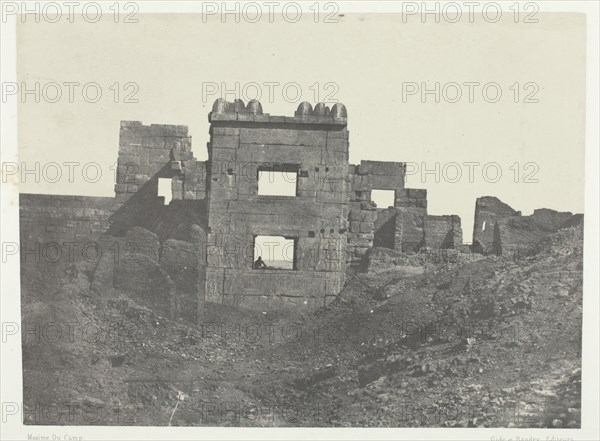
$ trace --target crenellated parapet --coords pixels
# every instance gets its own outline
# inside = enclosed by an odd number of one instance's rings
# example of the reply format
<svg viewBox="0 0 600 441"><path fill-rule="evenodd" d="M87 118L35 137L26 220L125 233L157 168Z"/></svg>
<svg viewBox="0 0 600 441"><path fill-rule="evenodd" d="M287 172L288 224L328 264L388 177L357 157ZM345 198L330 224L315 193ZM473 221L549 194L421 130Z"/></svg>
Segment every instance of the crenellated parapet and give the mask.
<svg viewBox="0 0 600 441"><path fill-rule="evenodd" d="M232 103L220 98L213 103L212 111L209 115L209 122L215 123L222 121L246 123L251 122L269 124L308 124L346 126L347 122L347 112L346 108L343 104L339 103L334 104L331 108L324 103L317 103L314 108L309 102L301 102L293 116L273 116L264 112L261 103L257 100L250 100L246 106L242 99L236 99Z"/></svg>

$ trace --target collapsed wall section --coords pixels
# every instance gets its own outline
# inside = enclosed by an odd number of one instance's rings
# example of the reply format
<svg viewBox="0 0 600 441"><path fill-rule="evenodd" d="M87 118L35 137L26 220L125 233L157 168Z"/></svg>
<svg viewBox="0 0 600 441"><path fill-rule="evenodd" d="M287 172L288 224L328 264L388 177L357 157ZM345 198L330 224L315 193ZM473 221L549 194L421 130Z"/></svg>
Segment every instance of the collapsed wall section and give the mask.
<svg viewBox="0 0 600 441"><path fill-rule="evenodd" d="M240 99L233 103L217 100L209 117L210 124L208 199L209 230L207 244L206 301L260 310L322 307L338 294L345 280L345 261L348 208L348 133L345 107L339 103L331 109L319 103L314 110L309 103L301 103L294 117L272 116L263 113L260 103L252 100L246 107ZM293 242L293 250L287 250L293 269L253 269L255 237L262 236L282 236ZM259 175L261 171L285 172L296 177L295 195L283 196L259 194Z"/></svg>
<svg viewBox="0 0 600 441"><path fill-rule="evenodd" d="M544 237L566 226L577 216L569 212L560 212L549 209L536 209L532 215L522 216L520 211L515 210L495 197L486 196L477 199L476 204L473 237L473 248L475 252L500 255L515 252L527 252L532 248Z"/></svg>
<svg viewBox="0 0 600 441"><path fill-rule="evenodd" d="M121 121L117 174L115 188L115 198L119 208L111 219L112 225L109 234L122 237L131 226L141 226L159 235L162 240L168 238L186 240L189 235L189 226L193 224L206 225L205 210L206 180L207 176L205 163L195 159L191 150L191 140L186 126L157 124L145 125L138 121ZM167 185L165 189L159 189L159 182Z"/></svg>
<svg viewBox="0 0 600 441"><path fill-rule="evenodd" d="M425 222L425 246L429 249L433 250L440 249L453 249L462 246L463 241L461 223L460 217L455 215L427 215Z"/></svg>
<svg viewBox="0 0 600 441"><path fill-rule="evenodd" d="M494 234L494 226L499 219L516 216L520 216L521 213L515 210L495 197L487 196L478 198L476 201L473 232L473 247L474 251L480 253L487 252L493 248L495 243Z"/></svg>
<svg viewBox="0 0 600 441"><path fill-rule="evenodd" d="M198 293L204 291L205 241L204 231L198 225L192 225L190 239L185 241L172 239L161 241L157 235L150 231L138 226L131 227L123 238L104 235L98 241L100 248L104 250L121 250L117 252L106 252L101 255L93 271L91 287L93 293L99 297L108 298L115 296L117 291L126 294L137 303L147 307L160 314L174 319L181 318L193 322L197 319L196 314L198 307Z"/></svg>
<svg viewBox="0 0 600 441"><path fill-rule="evenodd" d="M404 189L398 192L395 204L398 212L396 219L395 242L394 248L398 251L405 252L417 252L425 245L425 238L427 210L427 190L421 189Z"/></svg>
<svg viewBox="0 0 600 441"><path fill-rule="evenodd" d="M163 314L195 321L199 294L204 292L205 282L206 251L205 242L207 223L206 180L207 176L205 163L195 159L191 150L191 140L186 126L154 124L147 126L138 121L122 121L120 129L117 180L115 187L116 210L110 219L111 225L100 240L105 247L114 247L117 243L124 251L117 260L106 255L98 262L93 278L92 287L98 295L111 296L114 289L127 293L139 303Z"/></svg>
<svg viewBox="0 0 600 441"><path fill-rule="evenodd" d="M352 185L349 195L350 205L347 262L354 266L360 266L367 251L374 247L394 249L403 252L417 252L424 248L435 249L453 248L462 244L462 231L459 217L454 215L440 216L427 215L427 191L423 189L409 189L404 187L406 168L404 163L395 162L361 161L360 166L349 165L349 174ZM379 207L374 203L372 195L375 190L394 191L393 206Z"/></svg>
<svg viewBox="0 0 600 441"><path fill-rule="evenodd" d="M405 171L405 163L395 162L369 161L364 160L358 165L349 165L348 172L351 184L348 195L350 206L347 258L348 263L356 266L360 264L367 251L374 246L394 248L396 212L388 207L379 207L373 202L372 194L374 190L385 190L394 192L393 201L398 197L398 193L404 189Z"/></svg>
<svg viewBox="0 0 600 441"><path fill-rule="evenodd" d="M173 174L170 164L172 160L178 161L182 169L196 169L195 162L191 150L191 139L188 135L188 126L154 124L147 126L138 121L122 121L120 129L118 164L115 188L117 202L123 203L146 186L151 186L154 193L156 194L158 177L172 178ZM203 199L203 189L200 185L199 188L190 189L188 195L192 199Z"/></svg>

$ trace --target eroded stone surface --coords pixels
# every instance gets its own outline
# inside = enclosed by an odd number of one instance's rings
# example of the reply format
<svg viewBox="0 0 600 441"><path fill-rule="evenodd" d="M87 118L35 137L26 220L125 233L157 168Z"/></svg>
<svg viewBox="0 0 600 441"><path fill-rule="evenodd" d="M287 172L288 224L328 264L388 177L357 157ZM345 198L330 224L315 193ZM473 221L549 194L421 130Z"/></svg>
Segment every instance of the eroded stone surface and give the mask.
<svg viewBox="0 0 600 441"><path fill-rule="evenodd" d="M520 211L515 210L495 197L486 196L477 199L473 237L473 247L476 252L495 254L499 255L512 252L526 252L537 244L542 238L576 222L579 215L574 215L569 212L560 212L549 209L536 209L532 215L522 216Z"/></svg>
<svg viewBox="0 0 600 441"><path fill-rule="evenodd" d="M301 103L293 116L275 116L264 113L261 103L217 100L210 114L209 161L195 159L187 127L176 125L144 125L138 121L121 122L115 199L43 195L21 195L21 237L24 262L42 254L40 246L49 241L75 241L79 247L74 260L82 260L81 247L97 240L104 253L93 264L92 292L109 297L115 288L132 294L139 302L162 313L193 320L205 301L261 310L315 308L324 306L342 290L348 269L374 265L376 253L365 262L365 256L376 246L398 254L443 250L463 251L460 217L453 215L434 216L427 213L427 189L405 189L406 163L362 160L358 165L349 164L349 137L346 107L339 103L330 108L325 103ZM578 222L575 215L542 209L527 217L492 196L477 199L473 240L473 252L501 254L514 251L516 244L533 243L562 227ZM254 238L259 235L283 236L294 243L293 270L253 270ZM258 172L267 170L290 172L297 177L295 196L267 196L258 194ZM374 190L394 191L393 207L377 207L371 198ZM161 179L169 180L171 194L158 194ZM115 260L115 245L120 255Z"/></svg>

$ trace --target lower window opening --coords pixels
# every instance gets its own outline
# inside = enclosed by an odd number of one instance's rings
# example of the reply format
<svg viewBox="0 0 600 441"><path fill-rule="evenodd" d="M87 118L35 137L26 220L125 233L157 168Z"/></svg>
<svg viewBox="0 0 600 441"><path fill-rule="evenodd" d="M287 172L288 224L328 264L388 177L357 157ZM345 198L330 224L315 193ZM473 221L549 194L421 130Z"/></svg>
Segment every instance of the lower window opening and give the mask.
<svg viewBox="0 0 600 441"><path fill-rule="evenodd" d="M254 236L254 258L252 268L256 270L267 269L296 270L296 260L297 238L280 236Z"/></svg>

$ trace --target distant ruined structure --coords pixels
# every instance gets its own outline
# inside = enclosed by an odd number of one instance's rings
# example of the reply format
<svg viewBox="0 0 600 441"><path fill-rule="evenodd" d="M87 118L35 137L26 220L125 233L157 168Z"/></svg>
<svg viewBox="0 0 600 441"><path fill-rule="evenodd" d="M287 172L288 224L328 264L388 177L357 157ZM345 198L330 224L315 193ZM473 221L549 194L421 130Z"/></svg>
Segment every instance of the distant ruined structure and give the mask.
<svg viewBox="0 0 600 441"><path fill-rule="evenodd" d="M524 251L533 247L541 239L549 234L554 233L559 229L582 221L583 214L573 214L569 212L560 212L549 209L536 209L532 215L522 216L521 212L515 210L495 197L482 197L477 199L476 203L473 236L473 251L477 253L499 255Z"/></svg>
<svg viewBox="0 0 600 441"><path fill-rule="evenodd" d="M92 289L107 297L113 288L126 292L142 304L170 316L196 320L206 302L262 310L324 307L342 290L348 269L360 270L362 259L373 246L409 252L463 247L461 220L457 215L437 216L427 215L427 190L405 188L405 163L395 162L363 161L358 165L349 164L349 137L346 108L340 103L330 108L319 102L314 108L304 101L292 117L265 114L259 101L230 103L218 98L209 116L210 136L207 161L198 161L193 155L187 126L144 125L140 122L121 121L115 198L39 195L21 194L21 220L22 260L26 262L44 242L95 241L101 245L93 275ZM473 241L475 252L500 254L533 230L536 239L556 230L574 215L541 209L525 217L497 199L486 197L477 200ZM252 269L258 236L283 236L289 244L290 269ZM263 173L281 173L294 178L295 190L288 196L264 194L260 190L259 176ZM372 201L373 190L394 191L393 206L377 207ZM165 196L159 196L159 182L170 182L170 200L166 205ZM120 244L118 259L106 249L114 250Z"/></svg>

